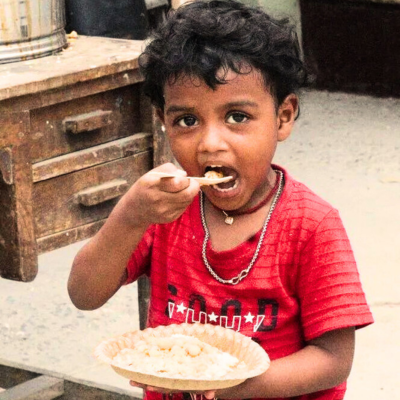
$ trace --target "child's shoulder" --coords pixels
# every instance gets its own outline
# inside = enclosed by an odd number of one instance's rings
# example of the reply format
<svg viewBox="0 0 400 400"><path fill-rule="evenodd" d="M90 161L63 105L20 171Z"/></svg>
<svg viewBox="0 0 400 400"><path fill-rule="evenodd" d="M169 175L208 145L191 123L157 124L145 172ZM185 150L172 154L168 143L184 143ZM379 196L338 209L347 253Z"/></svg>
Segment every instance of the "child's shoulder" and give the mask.
<svg viewBox="0 0 400 400"><path fill-rule="evenodd" d="M316 193L305 184L299 181L292 176L285 169L278 167L284 172L285 178L285 188L282 197L282 201L285 213L293 219L305 219L316 224L318 224L329 215L338 218L338 212L336 208Z"/></svg>

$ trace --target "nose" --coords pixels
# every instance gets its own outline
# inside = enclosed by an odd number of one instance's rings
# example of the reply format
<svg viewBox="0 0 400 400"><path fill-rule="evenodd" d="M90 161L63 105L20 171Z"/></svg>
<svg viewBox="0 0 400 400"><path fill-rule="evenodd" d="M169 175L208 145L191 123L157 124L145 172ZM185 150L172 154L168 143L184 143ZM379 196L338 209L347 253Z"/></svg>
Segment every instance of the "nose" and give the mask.
<svg viewBox="0 0 400 400"><path fill-rule="evenodd" d="M209 153L214 153L228 149L228 144L226 140L225 128L217 125L207 125L202 130L200 139L198 147L198 152Z"/></svg>

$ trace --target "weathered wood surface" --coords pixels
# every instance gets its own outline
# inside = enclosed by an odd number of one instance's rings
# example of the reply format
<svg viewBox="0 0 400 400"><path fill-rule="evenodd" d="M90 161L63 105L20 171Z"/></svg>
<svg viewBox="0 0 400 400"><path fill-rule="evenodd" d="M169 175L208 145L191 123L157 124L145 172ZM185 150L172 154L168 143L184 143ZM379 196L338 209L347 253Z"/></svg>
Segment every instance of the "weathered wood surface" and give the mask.
<svg viewBox="0 0 400 400"><path fill-rule="evenodd" d="M117 139L129 136L142 131L142 121L140 99L140 87L134 85L89 96L71 101L63 102L50 106L31 110L31 132L30 136L32 160L34 163L64 154L70 153ZM75 135L64 132L63 122L66 118L80 114L94 112L100 109L112 112L112 123L100 128Z"/></svg>
<svg viewBox="0 0 400 400"><path fill-rule="evenodd" d="M150 282L148 276L142 275L144 276L139 277L137 284L138 284L138 293L139 315L139 325L140 329L146 329L147 325L148 310L150 297Z"/></svg>
<svg viewBox="0 0 400 400"><path fill-rule="evenodd" d="M78 134L99 129L106 127L112 123L113 117L112 119L113 112L109 110L98 110L90 112L71 116L64 119L62 122L65 134Z"/></svg>
<svg viewBox="0 0 400 400"><path fill-rule="evenodd" d="M70 44L69 48L55 55L22 62L0 65L0 101L6 99L37 93L76 84L76 83L88 81L130 70L138 69L138 58L143 48L143 41L104 38L100 37L89 37L81 36Z"/></svg>
<svg viewBox="0 0 400 400"><path fill-rule="evenodd" d="M80 241L87 239L95 235L95 234L105 223L107 218L91 223L83 225L42 237L37 239L37 248L39 254L51 251L74 243Z"/></svg>
<svg viewBox="0 0 400 400"><path fill-rule="evenodd" d="M129 70L110 76L104 76L88 81L78 82L70 86L57 88L47 92L32 93L17 97L13 97L0 101L0 112L10 112L23 111L27 109L35 109L52 105L62 102L74 100L95 94L103 93L115 89L122 87L137 84L143 80L138 70Z"/></svg>
<svg viewBox="0 0 400 400"><path fill-rule="evenodd" d="M0 115L1 120L7 127L7 135L0 133L0 145L4 146L2 150L7 149L9 167L0 174L0 276L10 279L28 281L35 277L37 272L37 266L36 245L33 220L31 181L30 148L28 141L24 141L28 137L29 127L29 113L17 113L19 114Z"/></svg>
<svg viewBox="0 0 400 400"><path fill-rule="evenodd" d="M41 374L16 367L4 365L0 365L0 387L6 388L6 391L0 391L0 400L48 400L52 398L59 400L128 400L138 400L142 398L141 391L133 389L129 390L130 395L126 394L113 392L88 385L83 381L73 382L64 377L53 377L49 375ZM49 397L51 392L45 389L53 386L54 394L58 397ZM25 394L25 398L23 392L21 393L20 388L24 388ZM45 390L41 392L36 389L40 388ZM48 397L43 397L46 393Z"/></svg>
<svg viewBox="0 0 400 400"><path fill-rule="evenodd" d="M143 151L150 150L153 146L153 135L150 133L139 133L132 136L110 142L53 158L37 163L33 164L32 171L33 182L36 182L49 179L54 177L97 165L135 154Z"/></svg>
<svg viewBox="0 0 400 400"><path fill-rule="evenodd" d="M0 274L6 278L24 281L33 280L37 272L37 255L92 236L100 229L120 196L138 178L154 166L172 160L171 153L148 98L143 95L141 88L142 78L138 69L138 59L143 43L139 41L86 37L80 37L71 48L55 56L0 66ZM128 184L118 185L118 194L113 188L87 196L78 203L76 195L90 188L104 185L116 180L125 180Z"/></svg>
<svg viewBox="0 0 400 400"><path fill-rule="evenodd" d="M0 394L0 400L52 400L60 397L64 392L64 380L57 378L43 375L32 379L6 390Z"/></svg>
<svg viewBox="0 0 400 400"><path fill-rule="evenodd" d="M149 107L145 109L152 111L151 115L153 136L153 161L154 167L158 166L167 162L175 162L165 132L162 131L160 122L156 115L155 111ZM147 325L147 320L150 291L150 283L147 276L141 276L138 280L138 292L139 314L139 319L140 329L145 329Z"/></svg>
<svg viewBox="0 0 400 400"><path fill-rule="evenodd" d="M86 188L82 190L74 195L74 199L76 204L85 206L86 207L92 207L106 202L117 198L125 194L130 186L126 180L122 179L115 179L110 181Z"/></svg>
<svg viewBox="0 0 400 400"><path fill-rule="evenodd" d="M152 152L148 151L142 153L68 174L34 184L33 191L33 198L36 234L38 238L75 227L106 218L114 207L118 199L109 200L91 207L82 206L75 201L75 196L84 189L117 179L125 179L130 186L142 175L152 168Z"/></svg>
<svg viewBox="0 0 400 400"><path fill-rule="evenodd" d="M0 175L1 175L4 182L9 185L13 184L14 182L13 166L12 151L11 147L5 147L1 149L0 150Z"/></svg>
<svg viewBox="0 0 400 400"><path fill-rule="evenodd" d="M154 151L153 159L154 163L154 167L168 162L174 162L174 158L167 139L165 132L163 132L161 128L161 124L157 117L155 112L153 112L152 119L153 119Z"/></svg>
<svg viewBox="0 0 400 400"><path fill-rule="evenodd" d="M7 389L13 387L26 381L40 376L40 374L35 372L19 368L20 367L13 367L6 365L0 364L0 387Z"/></svg>

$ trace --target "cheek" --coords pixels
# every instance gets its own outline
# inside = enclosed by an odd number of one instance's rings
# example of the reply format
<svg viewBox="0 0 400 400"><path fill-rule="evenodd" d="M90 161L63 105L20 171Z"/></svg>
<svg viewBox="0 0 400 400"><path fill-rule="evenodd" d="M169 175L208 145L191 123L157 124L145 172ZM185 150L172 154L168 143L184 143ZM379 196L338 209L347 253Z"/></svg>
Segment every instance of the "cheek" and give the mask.
<svg viewBox="0 0 400 400"><path fill-rule="evenodd" d="M250 177L258 175L263 175L270 165L272 161L275 152L276 146L276 142L266 140L260 141L254 141L251 146L243 146L242 149L246 149L241 153L241 157L246 166L245 168Z"/></svg>
<svg viewBox="0 0 400 400"><path fill-rule="evenodd" d="M189 166L196 162L196 149L194 141L186 140L182 140L174 138L169 138L169 143L173 154L176 159L181 166L186 170L191 167Z"/></svg>

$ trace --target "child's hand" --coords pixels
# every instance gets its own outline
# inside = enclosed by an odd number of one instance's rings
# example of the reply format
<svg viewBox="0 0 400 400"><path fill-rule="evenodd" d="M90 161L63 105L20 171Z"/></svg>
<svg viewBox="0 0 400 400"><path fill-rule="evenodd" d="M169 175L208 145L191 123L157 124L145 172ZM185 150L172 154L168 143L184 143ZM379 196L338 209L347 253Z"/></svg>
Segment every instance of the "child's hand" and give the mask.
<svg viewBox="0 0 400 400"><path fill-rule="evenodd" d="M174 390L157 387L149 386L132 381L129 382L131 386L138 387L146 391L151 391L166 394L172 395L174 393L180 393L183 391L174 391ZM215 398L215 390L208 390L203 392L191 393L194 395L200 395L204 396L205 399L211 400Z"/></svg>
<svg viewBox="0 0 400 400"><path fill-rule="evenodd" d="M127 221L137 225L147 226L153 223L167 223L173 221L179 217L191 203L201 188L198 183L193 180L186 178L186 172L178 169L171 163L167 163L153 170L176 174L179 176L172 178L161 178L156 175L147 173L140 178L131 188L127 193L122 204Z"/></svg>

